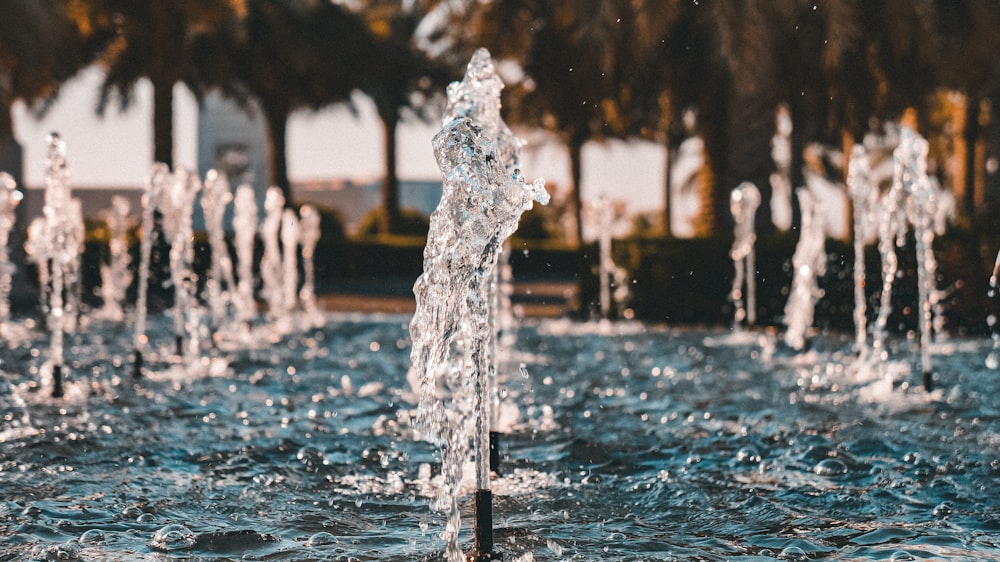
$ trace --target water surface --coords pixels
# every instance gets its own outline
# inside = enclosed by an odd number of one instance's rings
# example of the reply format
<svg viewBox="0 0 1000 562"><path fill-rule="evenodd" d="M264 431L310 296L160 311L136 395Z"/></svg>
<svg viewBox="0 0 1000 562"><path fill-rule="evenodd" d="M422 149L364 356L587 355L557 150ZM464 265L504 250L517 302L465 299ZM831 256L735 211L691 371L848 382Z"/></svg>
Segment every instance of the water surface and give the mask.
<svg viewBox="0 0 1000 562"><path fill-rule="evenodd" d="M781 349L776 335L548 321L523 327L502 371L504 406L501 474L494 480L497 543L511 560L850 560L1000 559L1000 376L985 367L988 340L955 340L934 345L937 391L926 394L910 371L920 358L910 341L894 342L894 381L856 371L848 337L817 337L810 351L799 356ZM35 383L47 343L41 333L0 352L0 560L439 560L443 555L443 516L430 509L439 469L437 448L415 439L407 424L414 400L406 382L409 349L408 318L339 315L322 328L295 336L255 338L253 348L231 348L195 375L170 362L171 338L167 319L153 319L153 342L162 341L162 353L149 356L150 372L134 386L129 382L130 332L118 325L93 326L67 339L67 398L49 400ZM471 544L468 515L462 543Z"/></svg>

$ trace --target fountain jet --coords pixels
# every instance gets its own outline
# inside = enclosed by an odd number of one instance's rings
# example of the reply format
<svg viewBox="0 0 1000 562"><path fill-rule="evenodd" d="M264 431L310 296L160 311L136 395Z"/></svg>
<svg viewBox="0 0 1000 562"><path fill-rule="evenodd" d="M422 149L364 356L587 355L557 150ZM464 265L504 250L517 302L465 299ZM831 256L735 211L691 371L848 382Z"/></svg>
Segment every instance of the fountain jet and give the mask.
<svg viewBox="0 0 1000 562"><path fill-rule="evenodd" d="M415 428L441 445L444 489L438 505L450 513L444 535L448 560L455 562L465 559L457 543L461 518L457 500L470 440L474 446L476 474L476 544L468 559L487 560L492 558L492 510L489 463L490 379L495 376L492 340L495 336L490 311L490 289L504 241L516 230L520 216L537 202L544 204L549 200L542 179L528 185L515 167L520 143L499 117L499 94L503 86L487 50L477 50L469 64L464 78L448 87L449 101L441 130L433 139L434 152L443 177L442 199L432 215L424 259L424 271L415 284L416 310L410 326L412 375L420 399ZM451 401L446 405L437 389L451 385Z"/></svg>
<svg viewBox="0 0 1000 562"><path fill-rule="evenodd" d="M48 152L46 162L45 202L42 215L29 226L29 238L25 248L29 256L38 266L40 285L47 298L48 326L51 332L50 353L53 384L52 397L62 397L63 391L64 334L74 326L67 320L68 304L72 306L72 298L67 296L75 286L79 267L82 220L79 203L70 198L70 185L65 143L57 133L51 133L48 138Z"/></svg>
<svg viewBox="0 0 1000 562"><path fill-rule="evenodd" d="M756 239L755 228L755 214L761 202L761 196L756 186L749 182L744 182L732 191L730 199L730 209L734 219L734 242L729 254L734 263L735 273L730 298L734 305L734 330L738 329L744 322L748 325L754 325L756 321L755 244Z"/></svg>

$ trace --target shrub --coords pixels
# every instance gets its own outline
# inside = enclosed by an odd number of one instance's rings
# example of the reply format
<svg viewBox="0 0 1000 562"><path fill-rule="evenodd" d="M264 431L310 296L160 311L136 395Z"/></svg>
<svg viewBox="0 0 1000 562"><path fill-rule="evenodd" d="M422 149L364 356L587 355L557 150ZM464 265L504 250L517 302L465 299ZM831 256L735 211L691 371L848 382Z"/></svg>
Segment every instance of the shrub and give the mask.
<svg viewBox="0 0 1000 562"><path fill-rule="evenodd" d="M401 209L401 218L399 231L392 234L406 236L417 236L426 237L429 229L429 219L418 210L410 208ZM382 207L373 207L361 220L357 234L359 238L372 238L377 237L381 234L383 211Z"/></svg>

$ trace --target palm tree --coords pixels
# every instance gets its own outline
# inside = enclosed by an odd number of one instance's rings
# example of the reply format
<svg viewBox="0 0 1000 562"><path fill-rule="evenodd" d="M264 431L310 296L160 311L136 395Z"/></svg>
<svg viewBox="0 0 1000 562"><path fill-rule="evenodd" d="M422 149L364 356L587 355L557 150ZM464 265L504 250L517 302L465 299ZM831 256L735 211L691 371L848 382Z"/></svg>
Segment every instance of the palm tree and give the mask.
<svg viewBox="0 0 1000 562"><path fill-rule="evenodd" d="M282 189L287 205L292 205L287 162L286 130L288 118L295 110L303 108L319 109L333 103L345 101L360 84L361 73L366 67L373 40L360 18L336 4L321 0L247 0L247 14L236 38L225 32L205 37L197 52L204 54L199 60L202 66L200 72L222 78L223 90L241 103L256 102L267 124L271 184ZM212 83L213 79L206 74L202 82ZM223 57L213 56L213 53L224 53Z"/></svg>
<svg viewBox="0 0 1000 562"><path fill-rule="evenodd" d="M74 3L61 0L1 0L0 9L4 15L0 20L0 169L7 168L19 175L20 169L19 152L13 133L11 110L15 101L22 99L41 113L56 95L60 85L94 60L110 37L107 29L91 19L91 15Z"/></svg>
<svg viewBox="0 0 1000 562"><path fill-rule="evenodd" d="M628 72L622 65L626 59L619 57L622 43L621 34L627 26L620 25L622 18L631 16L626 0L577 2L572 0L497 0L490 3L476 5L470 17L464 42L486 46L499 59L509 59L520 63L524 75L522 81L505 89L505 113L511 122L540 127L555 133L568 148L570 164L570 199L575 219L575 243L582 242L582 207L580 191L583 147L586 142L611 136L621 136L626 127L619 110L617 84L624 83L620 75Z"/></svg>
<svg viewBox="0 0 1000 562"><path fill-rule="evenodd" d="M959 207L966 216L975 218L977 208L981 210L984 189L981 164L977 158L977 149L988 135L981 123L983 102L1000 102L1000 68L996 56L996 48L1000 43L1000 4L974 0L965 0L935 6L939 8L933 19L938 43L933 52L937 55L936 68L942 85L965 94L965 111L962 130L964 153L959 156L963 159L964 176L957 179L963 184L955 187L960 196Z"/></svg>
<svg viewBox="0 0 1000 562"><path fill-rule="evenodd" d="M168 1L106 0L88 0L95 10L107 14L118 29L118 39L105 56L107 75L101 89L98 111L102 114L111 100L116 94L123 110L132 102L135 87L141 78L148 78L153 86L153 109L154 161L173 166L173 87L177 82L190 80L195 71L195 47L200 37L243 17L245 13L244 0L178 0Z"/></svg>
<svg viewBox="0 0 1000 562"><path fill-rule="evenodd" d="M455 77L443 64L439 64L418 46L418 31L428 15L434 11L439 3L434 1L400 2L393 0L367 0L360 3L359 9L376 40L371 47L371 63L365 68L359 70L359 75L364 76L361 90L373 100L382 126L385 171L381 186L381 231L388 233L398 232L401 224L400 189L397 168L397 127L407 112L422 119L428 119L434 92L440 91Z"/></svg>

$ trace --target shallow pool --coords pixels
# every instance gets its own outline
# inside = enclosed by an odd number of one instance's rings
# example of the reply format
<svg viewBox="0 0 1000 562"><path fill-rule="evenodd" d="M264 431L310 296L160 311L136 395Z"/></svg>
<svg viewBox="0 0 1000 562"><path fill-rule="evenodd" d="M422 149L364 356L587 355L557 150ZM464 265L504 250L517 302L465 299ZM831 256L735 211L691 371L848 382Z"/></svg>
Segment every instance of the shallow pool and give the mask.
<svg viewBox="0 0 1000 562"><path fill-rule="evenodd" d="M926 393L910 370L918 358L911 341L898 341L893 349L892 381L855 368L848 337L820 336L805 355L782 350L774 335L546 321L522 327L501 371L504 402L501 474L493 481L496 542L509 560L857 560L1000 559L1000 375L985 367L989 340L956 340L937 343L933 351L938 391ZM69 338L66 398L51 400L37 383L46 337L37 333L0 353L0 560L441 560L444 516L430 509L439 469L436 447L413 439L407 421L414 402L405 381L409 362L408 317L329 316L326 326L294 337L255 337L251 345L220 352L195 375L168 361L172 339L163 335L163 352L146 358L151 371L133 387L129 378L131 333L121 325L95 325ZM471 498L466 498L463 544L471 544Z"/></svg>

